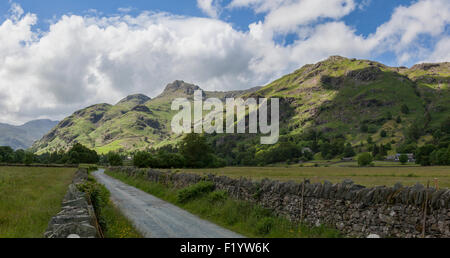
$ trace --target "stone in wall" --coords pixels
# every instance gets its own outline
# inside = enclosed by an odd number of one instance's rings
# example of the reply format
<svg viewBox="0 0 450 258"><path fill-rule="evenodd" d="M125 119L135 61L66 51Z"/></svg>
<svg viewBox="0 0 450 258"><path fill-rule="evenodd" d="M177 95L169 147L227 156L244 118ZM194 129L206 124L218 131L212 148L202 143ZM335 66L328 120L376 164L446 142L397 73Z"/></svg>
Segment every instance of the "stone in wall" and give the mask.
<svg viewBox="0 0 450 258"><path fill-rule="evenodd" d="M47 238L66 238L70 237L73 238L77 236L81 238L95 238L99 235L96 226L96 219L93 207L89 204L85 194L78 190L77 185L85 182L88 176L87 171L80 169L75 174L72 184L70 185L62 203L62 211L52 218L44 235Z"/></svg>
<svg viewBox="0 0 450 258"><path fill-rule="evenodd" d="M439 238L443 237L450 238L450 189L437 190L433 188L426 189L423 185L417 184L407 188L398 183L393 187L381 186L370 188L355 184L350 180L345 180L341 183L333 184L327 181L322 184L318 183L312 184L307 180L303 183L273 181L268 179L257 182L245 178L235 179L222 176L209 175L205 177L193 174L169 173L151 169L145 170L128 167L126 168L111 168L131 176L143 176L152 181L181 188L194 184L202 180L208 180L215 183L216 189L226 191L231 197L259 204L264 207L272 210L277 214L296 222L300 221L312 225L328 225L336 228L349 237L365 237L374 234L384 237L417 238L422 236L425 204L427 208L425 231L425 237Z"/></svg>

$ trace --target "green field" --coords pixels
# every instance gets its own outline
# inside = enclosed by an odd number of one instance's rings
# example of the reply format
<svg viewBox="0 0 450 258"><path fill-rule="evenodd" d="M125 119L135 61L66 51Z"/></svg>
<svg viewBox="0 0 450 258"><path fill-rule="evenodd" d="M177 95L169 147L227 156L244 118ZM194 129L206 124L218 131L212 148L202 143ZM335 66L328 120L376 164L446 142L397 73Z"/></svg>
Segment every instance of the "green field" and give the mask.
<svg viewBox="0 0 450 258"><path fill-rule="evenodd" d="M22 167L0 167L0 238L38 238L42 237L51 218L60 211L62 201L68 186L71 182L76 168L44 168Z"/></svg>
<svg viewBox="0 0 450 258"><path fill-rule="evenodd" d="M321 167L301 167L297 166L275 167L230 167L214 169L177 169L172 171L180 172L193 173L205 175L206 174L222 175L234 178L244 177L259 180L266 178L283 181L290 181L301 182L305 179L310 179L312 183L321 182L327 180L333 183L341 182L345 179L352 179L355 183L370 187L371 186L382 186L380 185L392 186L398 182L406 186L415 184L418 182L426 185L429 179L430 183L434 187L434 179L437 178L439 187L450 187L450 167L366 167L362 168L356 167L341 167L337 166Z"/></svg>

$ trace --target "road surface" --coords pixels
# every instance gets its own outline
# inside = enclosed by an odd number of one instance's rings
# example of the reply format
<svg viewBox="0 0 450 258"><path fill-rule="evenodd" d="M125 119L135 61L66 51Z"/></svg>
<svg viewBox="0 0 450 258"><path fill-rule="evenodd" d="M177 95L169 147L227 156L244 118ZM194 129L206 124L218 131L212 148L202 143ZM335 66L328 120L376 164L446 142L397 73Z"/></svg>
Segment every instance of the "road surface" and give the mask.
<svg viewBox="0 0 450 258"><path fill-rule="evenodd" d="M134 187L128 185L105 174L103 169L100 169L93 173L98 182L103 184L110 191L112 201L134 225L138 231L142 233L144 237L151 238L241 238L242 236L226 229L220 227L210 222L204 220L181 209L174 205L153 196Z"/></svg>

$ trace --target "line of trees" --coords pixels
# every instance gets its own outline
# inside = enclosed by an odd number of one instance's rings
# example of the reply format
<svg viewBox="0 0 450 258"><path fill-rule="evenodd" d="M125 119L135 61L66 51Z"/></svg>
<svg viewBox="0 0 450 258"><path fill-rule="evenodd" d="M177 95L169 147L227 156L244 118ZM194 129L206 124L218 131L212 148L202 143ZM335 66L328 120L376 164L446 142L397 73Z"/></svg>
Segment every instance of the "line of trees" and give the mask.
<svg viewBox="0 0 450 258"><path fill-rule="evenodd" d="M177 147L168 146L157 150L153 149L149 151L141 151L134 154L133 161L134 165L141 168L149 167L156 168L204 168L208 167L211 168L222 167L226 165L225 161L214 154L211 146L207 141L206 137L203 135L192 133L185 136Z"/></svg>
<svg viewBox="0 0 450 258"><path fill-rule="evenodd" d="M9 146L4 146L0 147L0 163L20 164L24 164L29 165L33 163L46 164L79 164L84 163L91 164L95 164L99 162L99 156L95 151L88 148L76 142L67 152L60 151L56 151L51 153L46 153L39 155L34 154L31 152L25 151L20 149L15 151Z"/></svg>
<svg viewBox="0 0 450 258"><path fill-rule="evenodd" d="M355 150L350 143L346 142L344 135L326 136L320 131L311 130L301 135L281 135L278 143L273 145L260 145L258 137L249 138L247 135L221 135L217 137L213 137L212 146L218 146L215 150L215 154L225 159L227 164L231 166L262 166L280 162L295 163L312 160L315 154L320 153L321 158L330 160L334 158L354 157L356 154Z"/></svg>

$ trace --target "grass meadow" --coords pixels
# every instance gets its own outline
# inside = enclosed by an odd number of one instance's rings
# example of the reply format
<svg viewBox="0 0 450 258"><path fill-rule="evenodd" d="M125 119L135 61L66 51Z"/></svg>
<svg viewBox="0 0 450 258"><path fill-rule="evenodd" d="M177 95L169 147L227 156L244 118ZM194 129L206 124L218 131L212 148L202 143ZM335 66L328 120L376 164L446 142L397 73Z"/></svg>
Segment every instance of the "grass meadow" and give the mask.
<svg viewBox="0 0 450 258"><path fill-rule="evenodd" d="M265 178L282 181L290 181L301 182L305 179L310 179L312 183L321 182L327 180L333 183L341 182L345 179L352 179L356 184L360 184L368 187L375 186L392 186L399 182L406 186L413 185L419 183L426 185L429 180L432 187L436 178L439 186L442 187L450 188L450 167L425 167L413 166L409 167L395 166L390 166L368 167L345 167L336 165L315 167L283 166L267 167L230 167L214 169L177 169L171 171L200 174L201 175L210 174L227 176L233 178L238 178L242 177L251 178L255 180L261 180Z"/></svg>
<svg viewBox="0 0 450 258"><path fill-rule="evenodd" d="M76 168L63 168L9 167L0 167L0 238L41 238L46 230L49 220L60 211L62 202L68 186L71 182Z"/></svg>

